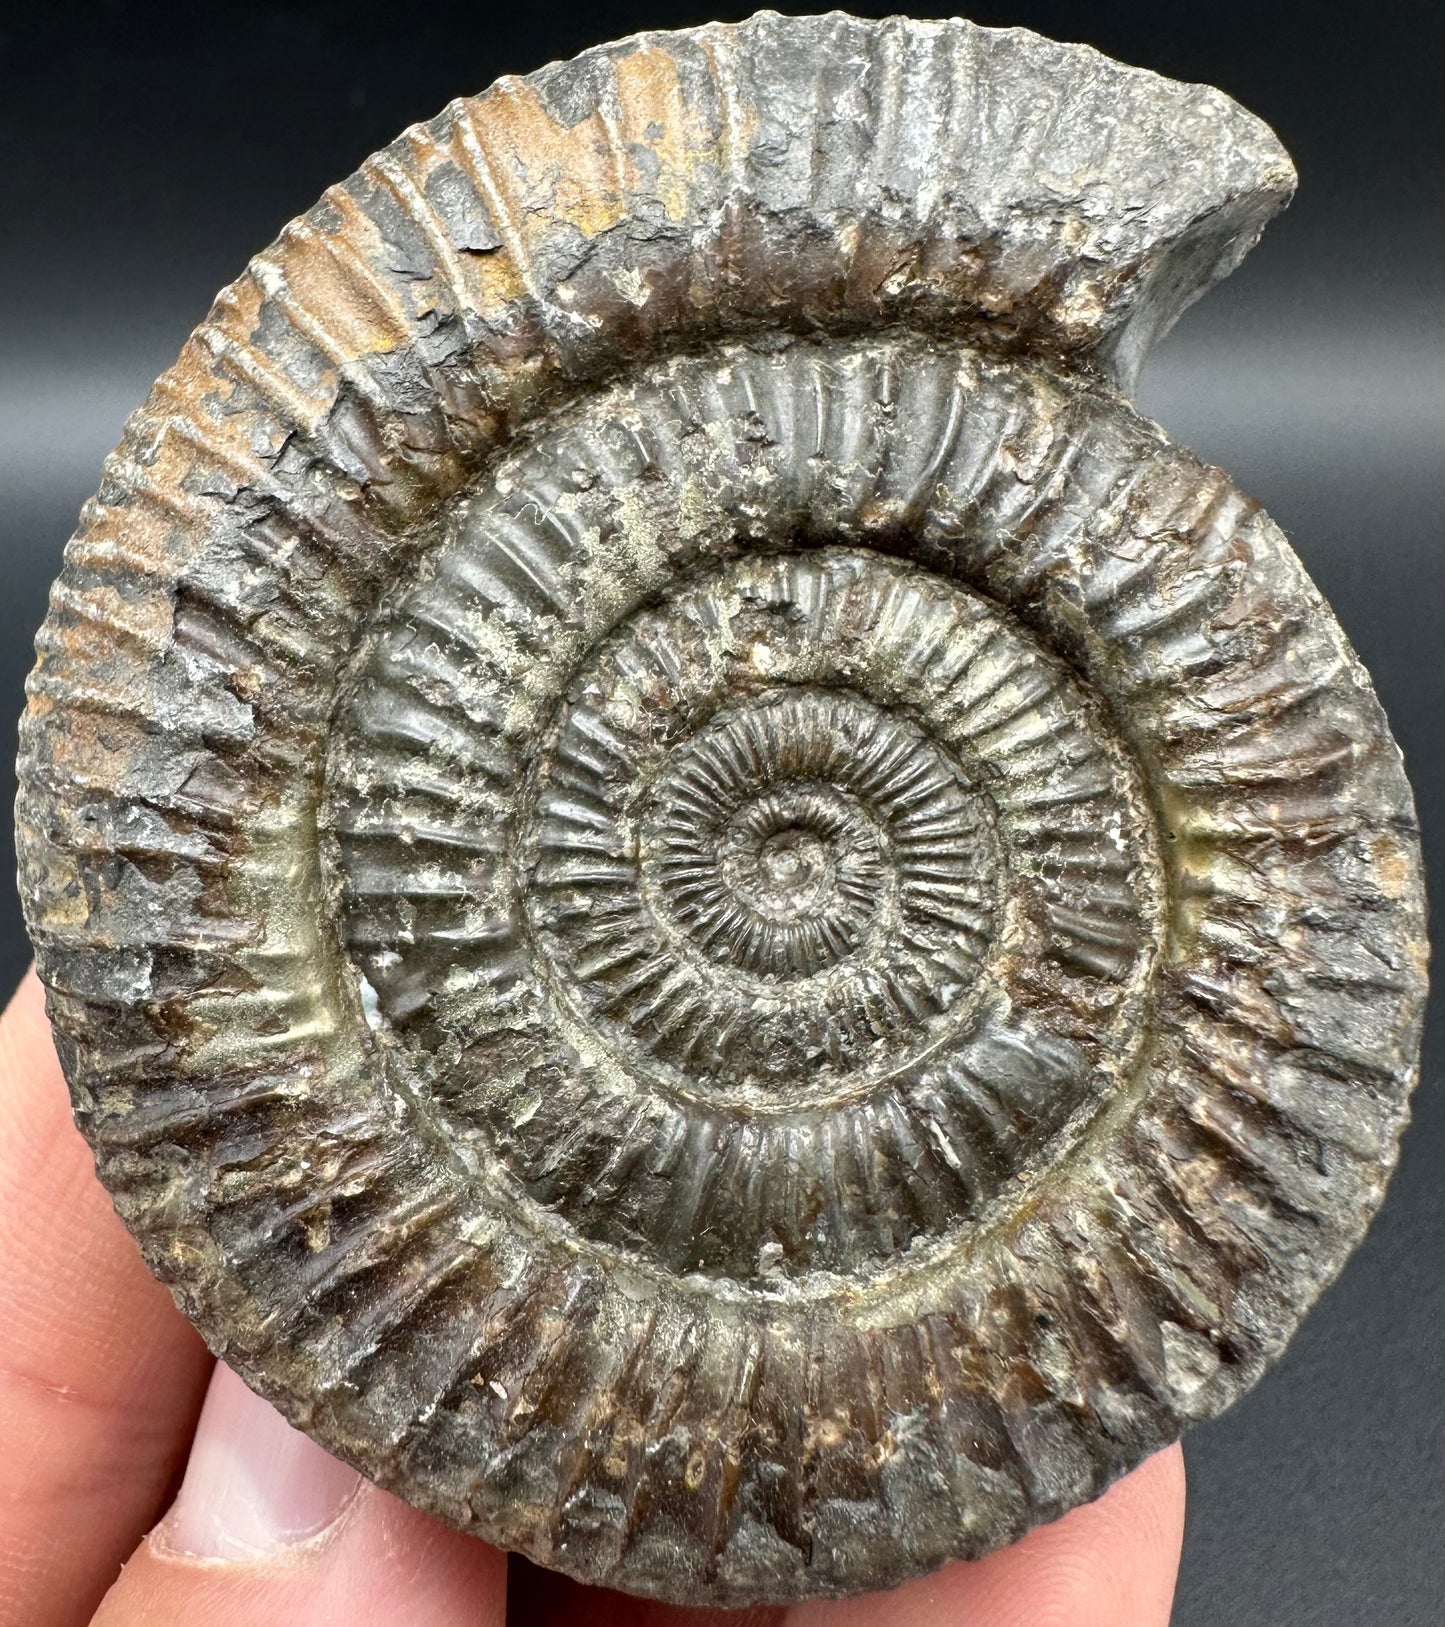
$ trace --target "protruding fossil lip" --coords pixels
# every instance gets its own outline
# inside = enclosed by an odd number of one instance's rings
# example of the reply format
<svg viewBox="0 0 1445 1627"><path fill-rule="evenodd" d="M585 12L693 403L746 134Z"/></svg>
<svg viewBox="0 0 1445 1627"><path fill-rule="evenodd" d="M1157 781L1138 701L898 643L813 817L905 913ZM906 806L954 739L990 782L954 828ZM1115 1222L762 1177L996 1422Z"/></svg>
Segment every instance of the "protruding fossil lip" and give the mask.
<svg viewBox="0 0 1445 1627"><path fill-rule="evenodd" d="M1245 251L1294 180L1274 136L1229 100L1015 30L764 14L743 25L637 37L459 103L371 159L251 263L134 418L65 557L22 725L21 889L80 1123L146 1256L217 1350L327 1446L438 1515L589 1579L680 1599L735 1603L879 1587L1052 1518L1252 1383L1361 1233L1387 1176L1413 1070L1423 983L1418 858L1408 787L1368 683L1277 530L1216 471L1204 470L1118 399L1153 336ZM1003 957L1015 1026L987 1030L980 1067L1047 1097L1124 983L1133 1084L1091 1107L1088 1180L1021 1154L1001 1216L974 1248L908 1256L903 1197L869 1218L904 1254L896 1269L803 1292L774 1225L748 1282L689 1251L682 1204L638 1205L625 1237L580 1235L553 1192L621 1119L557 1114L565 1077L539 1069L497 1118L530 1164L519 1196L427 1101L454 1058L415 1068L400 1031L433 992L429 965L407 985L341 942L343 827L323 821L326 774L374 655L396 668L367 693L368 797L399 740L411 776L367 828L412 840L418 894L456 885L406 797L451 795L459 762L523 727L616 628L698 562L825 544L905 556L1008 607L1093 694L1073 714L1106 720L1038 775L1064 804L1093 807L1095 757L1148 784L1135 871L1168 941L1157 957L1070 888L1069 843L1130 845L1117 807L1085 832L1041 814L1034 910ZM890 1167L919 1173L889 1190L948 1216L946 1100L918 1091L916 1119L889 1106ZM516 679L498 713L449 714L467 661ZM637 1181L682 1183L714 1166L687 1157L698 1102ZM987 723L1026 732L1042 705L1025 682ZM467 883L487 870L500 819L473 818ZM600 1155L587 1174L604 1196L630 1172ZM547 620L593 560L581 613ZM399 959L424 916L383 921ZM388 645L393 612L417 636ZM1071 964L1038 951L1056 932Z"/></svg>
<svg viewBox="0 0 1445 1627"><path fill-rule="evenodd" d="M854 237L852 281L868 280L896 314L931 306L921 325L968 324L996 338L1102 364L1129 391L1150 349L1190 304L1236 267L1296 188L1294 165L1271 128L1221 92L1119 64L1088 46L1056 43L1025 29L892 19L875 25L838 12L804 20L762 11L737 29L703 29L688 38L644 33L542 70L528 81L553 131L576 132L639 89L675 94L708 134L683 143L675 173L664 167L654 184L658 198L687 197L680 218L720 220L730 269L743 273L749 256L770 259L768 235L745 216L785 221L796 242L796 290L777 289L775 313L828 271L829 244ZM590 213L580 225L591 258L610 228ZM721 88L717 100L688 94L706 75ZM672 60L656 55L666 39Z"/></svg>

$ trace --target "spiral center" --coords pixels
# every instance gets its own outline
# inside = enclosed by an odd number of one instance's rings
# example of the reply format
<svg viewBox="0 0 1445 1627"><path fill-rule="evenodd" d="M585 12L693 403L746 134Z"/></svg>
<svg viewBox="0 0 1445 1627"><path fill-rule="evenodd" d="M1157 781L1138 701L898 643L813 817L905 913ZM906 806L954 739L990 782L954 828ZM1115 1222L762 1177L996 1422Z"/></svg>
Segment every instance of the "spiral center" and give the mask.
<svg viewBox="0 0 1445 1627"><path fill-rule="evenodd" d="M785 784L746 798L733 810L721 805L722 827L699 817L686 799L677 800L675 774L663 788L664 814L658 825L660 892L668 914L706 957L772 979L810 976L855 952L877 912L883 875L879 835L856 799L832 786Z"/></svg>
<svg viewBox="0 0 1445 1627"><path fill-rule="evenodd" d="M778 830L764 840L750 857L743 856L736 883L741 896L758 912L780 921L790 921L814 912L829 886L832 872L831 845L815 832L795 826Z"/></svg>

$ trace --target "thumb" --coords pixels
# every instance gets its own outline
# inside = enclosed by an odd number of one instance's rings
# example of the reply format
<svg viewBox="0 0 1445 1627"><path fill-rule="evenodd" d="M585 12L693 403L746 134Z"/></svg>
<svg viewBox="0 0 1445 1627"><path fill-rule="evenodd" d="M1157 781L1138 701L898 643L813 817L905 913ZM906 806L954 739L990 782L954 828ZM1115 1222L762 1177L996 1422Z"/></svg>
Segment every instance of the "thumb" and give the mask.
<svg viewBox="0 0 1445 1627"><path fill-rule="evenodd" d="M506 1556L475 1539L447 1529L364 1480L288 1424L223 1365L216 1365L178 1498L163 1521L139 1548L101 1604L91 1627L331 1627L503 1627L506 1590Z"/></svg>

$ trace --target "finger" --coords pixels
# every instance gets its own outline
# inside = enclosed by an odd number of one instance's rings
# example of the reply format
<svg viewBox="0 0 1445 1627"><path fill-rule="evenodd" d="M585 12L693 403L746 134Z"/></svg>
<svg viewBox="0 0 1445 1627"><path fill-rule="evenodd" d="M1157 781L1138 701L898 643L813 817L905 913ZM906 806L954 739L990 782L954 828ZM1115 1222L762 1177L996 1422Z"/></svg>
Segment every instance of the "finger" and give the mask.
<svg viewBox="0 0 1445 1627"><path fill-rule="evenodd" d="M85 1622L137 1540L164 1507L180 1471L211 1363L207 1351L148 1271L95 1175L93 1159L70 1116L68 1095L45 1021L41 988L31 973L0 1019L0 1280L6 1285L6 1313L0 1320L0 1609L2 1627L70 1627Z"/></svg>
<svg viewBox="0 0 1445 1627"><path fill-rule="evenodd" d="M894 1591L839 1603L801 1606L788 1615L788 1627L1168 1627L1184 1527L1185 1478L1182 1453L1176 1444L1148 1460L1096 1500L1029 1534L1011 1546L973 1563L958 1563Z"/></svg>
<svg viewBox="0 0 1445 1627"><path fill-rule="evenodd" d="M447 1529L370 1484L288 1425L224 1366L217 1365L179 1496L160 1527L141 1546L99 1608L92 1627L373 1627L502 1627L506 1612L506 1557L473 1537Z"/></svg>

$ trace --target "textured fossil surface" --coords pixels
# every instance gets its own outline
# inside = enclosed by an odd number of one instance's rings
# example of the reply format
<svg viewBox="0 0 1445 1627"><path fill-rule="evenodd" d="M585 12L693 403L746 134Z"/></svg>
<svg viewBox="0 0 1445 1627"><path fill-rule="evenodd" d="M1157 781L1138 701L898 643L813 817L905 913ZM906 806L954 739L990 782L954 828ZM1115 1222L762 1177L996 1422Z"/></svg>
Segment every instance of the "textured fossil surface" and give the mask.
<svg viewBox="0 0 1445 1627"><path fill-rule="evenodd" d="M762 15L743 25L635 38L459 102L372 158L250 264L132 420L65 555L22 723L21 889L79 1122L147 1259L215 1349L318 1440L425 1510L585 1579L670 1598L731 1604L878 1588L1056 1517L1255 1382L1353 1246L1383 1195L1414 1074L1424 977L1418 846L1408 785L1370 684L1282 536L1255 504L1137 415L1125 395L1153 337L1244 253L1294 182L1272 133L1229 100L1015 30Z"/></svg>

